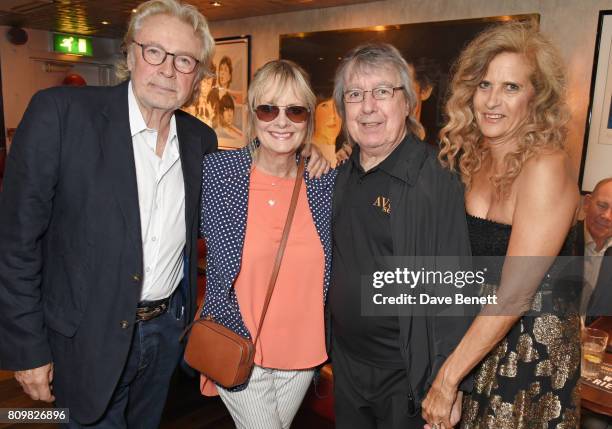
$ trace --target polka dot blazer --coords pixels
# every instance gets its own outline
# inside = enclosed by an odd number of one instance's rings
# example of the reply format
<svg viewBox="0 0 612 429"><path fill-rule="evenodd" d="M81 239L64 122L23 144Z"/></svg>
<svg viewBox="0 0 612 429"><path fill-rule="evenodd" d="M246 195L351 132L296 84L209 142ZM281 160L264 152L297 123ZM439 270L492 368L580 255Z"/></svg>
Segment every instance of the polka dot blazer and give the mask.
<svg viewBox="0 0 612 429"><path fill-rule="evenodd" d="M217 322L248 338L252 338L242 319L233 285L240 270L246 228L249 186L252 159L248 148L233 151L223 151L207 155L203 161L202 200L200 224L200 231L207 243L207 287L202 316L211 316ZM332 194L337 170L333 170L319 179L311 179L306 170L304 174L308 203L313 217L314 223L323 247L325 259L324 290L324 301L329 287L332 254L331 217Z"/></svg>

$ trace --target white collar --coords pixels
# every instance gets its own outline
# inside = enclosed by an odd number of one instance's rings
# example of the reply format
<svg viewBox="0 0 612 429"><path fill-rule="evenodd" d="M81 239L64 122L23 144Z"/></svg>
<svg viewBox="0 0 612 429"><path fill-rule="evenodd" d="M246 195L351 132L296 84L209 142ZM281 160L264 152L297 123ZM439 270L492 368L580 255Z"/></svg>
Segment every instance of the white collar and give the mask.
<svg viewBox="0 0 612 429"><path fill-rule="evenodd" d="M150 130L157 132L157 130L153 130L147 126L133 91L131 80L128 85L128 96L129 118L131 136L133 137L143 131ZM175 115L173 114L170 121L170 127L168 137L168 142L172 142L177 135L176 128L176 122Z"/></svg>

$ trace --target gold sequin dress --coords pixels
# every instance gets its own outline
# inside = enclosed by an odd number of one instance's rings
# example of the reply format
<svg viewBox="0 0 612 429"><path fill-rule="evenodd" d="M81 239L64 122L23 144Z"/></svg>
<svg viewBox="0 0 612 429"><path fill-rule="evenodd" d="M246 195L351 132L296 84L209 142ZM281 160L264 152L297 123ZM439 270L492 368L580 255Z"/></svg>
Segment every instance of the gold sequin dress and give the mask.
<svg viewBox="0 0 612 429"><path fill-rule="evenodd" d="M558 267L560 263L555 262L540 285L533 300L532 309L519 319L506 336L485 358L476 369L473 392L464 399L461 427L467 429L571 429L579 428L579 393L577 389L580 360L579 316L576 304L580 295L580 282L560 285L554 279L560 277ZM511 226L467 215L474 260L487 265L487 284L498 284L503 260L510 239ZM574 234L572 230L559 255L571 255Z"/></svg>

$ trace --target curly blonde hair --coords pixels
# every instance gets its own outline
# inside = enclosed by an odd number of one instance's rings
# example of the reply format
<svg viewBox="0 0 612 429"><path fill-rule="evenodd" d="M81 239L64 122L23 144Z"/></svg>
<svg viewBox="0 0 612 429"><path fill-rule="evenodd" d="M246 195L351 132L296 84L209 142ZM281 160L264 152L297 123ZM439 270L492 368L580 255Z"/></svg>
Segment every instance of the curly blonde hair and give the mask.
<svg viewBox="0 0 612 429"><path fill-rule="evenodd" d="M445 109L448 122L440 132L441 149L439 158L443 165L454 171L459 170L463 181L469 189L474 174L480 169L488 151L476 121L473 109L473 98L479 84L486 74L490 62L500 53L515 53L524 56L531 67L530 80L534 90L527 119L523 123L517 133L518 144L515 150L505 155L503 171L491 178L497 197L508 196L509 189L528 159L545 150L564 148L567 134L566 124L569 118L568 108L565 101L566 79L563 61L554 46L540 33L533 22L512 22L489 28L477 36L463 51L455 64L450 96Z"/></svg>

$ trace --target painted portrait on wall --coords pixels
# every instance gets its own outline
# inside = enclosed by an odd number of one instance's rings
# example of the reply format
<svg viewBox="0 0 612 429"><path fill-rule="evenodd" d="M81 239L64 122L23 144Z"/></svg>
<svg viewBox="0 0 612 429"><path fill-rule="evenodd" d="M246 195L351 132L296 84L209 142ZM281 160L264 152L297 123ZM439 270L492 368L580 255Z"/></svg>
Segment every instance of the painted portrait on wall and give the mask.
<svg viewBox="0 0 612 429"><path fill-rule="evenodd" d="M184 109L213 128L217 135L220 149L235 149L245 146L246 102L248 85L250 74L250 35L230 38L216 39L216 47L213 62L214 77L204 78L201 84L199 97L193 104Z"/></svg>
<svg viewBox="0 0 612 429"><path fill-rule="evenodd" d="M425 140L435 144L439 130L444 123L443 112L444 101L450 78L450 70L456 58L466 44L487 27L495 23L511 20L530 20L539 21L539 14L531 14L436 22L395 25L382 25L364 28L280 35L280 58L295 61L307 70L311 77L313 88L320 99L330 98L333 90L334 73L343 56L356 46L369 42L384 42L392 44L400 50L410 65L415 78L415 91L419 100L415 114L426 130Z"/></svg>

